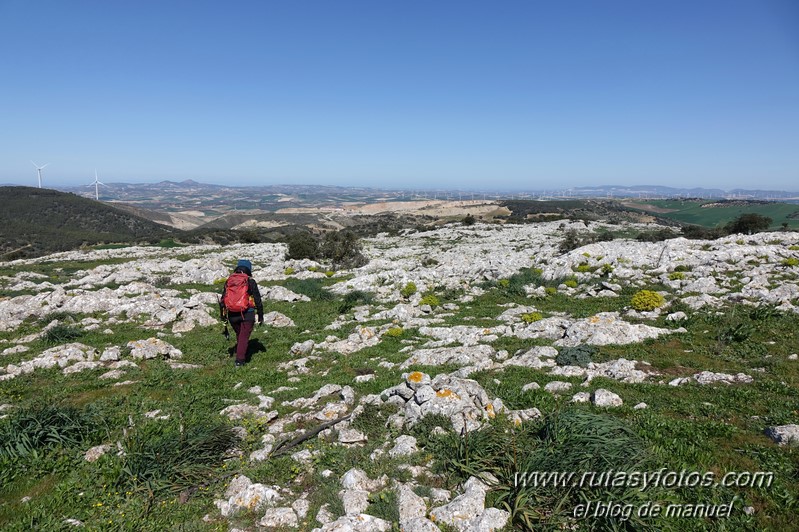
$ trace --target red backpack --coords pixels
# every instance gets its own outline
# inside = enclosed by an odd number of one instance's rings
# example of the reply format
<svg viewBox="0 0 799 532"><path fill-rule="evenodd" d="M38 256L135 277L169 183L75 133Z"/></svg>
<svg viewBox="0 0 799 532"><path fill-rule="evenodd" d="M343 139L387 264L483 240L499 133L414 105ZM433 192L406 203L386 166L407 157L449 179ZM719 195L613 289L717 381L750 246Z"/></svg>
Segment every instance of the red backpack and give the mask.
<svg viewBox="0 0 799 532"><path fill-rule="evenodd" d="M243 312L253 306L249 295L248 286L249 276L244 273L233 273L226 282L225 294L223 299L223 303L226 309L231 312Z"/></svg>

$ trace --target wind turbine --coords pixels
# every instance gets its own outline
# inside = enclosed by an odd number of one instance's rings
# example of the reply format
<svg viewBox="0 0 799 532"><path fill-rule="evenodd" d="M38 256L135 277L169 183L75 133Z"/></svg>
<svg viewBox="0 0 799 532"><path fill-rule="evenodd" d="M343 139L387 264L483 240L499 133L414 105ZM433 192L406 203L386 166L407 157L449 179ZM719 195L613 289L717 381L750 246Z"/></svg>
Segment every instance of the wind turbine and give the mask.
<svg viewBox="0 0 799 532"><path fill-rule="evenodd" d="M43 167L44 168L50 164L48 163L40 167L35 162L31 161L30 161L34 166L37 170L38 180L38 188L42 189L41 175Z"/></svg>
<svg viewBox="0 0 799 532"><path fill-rule="evenodd" d="M96 201L99 201L99 185L107 186L103 183L99 181L97 173L97 171L95 168L95 180L92 184L86 185L90 187L94 184L95 190L95 197Z"/></svg>

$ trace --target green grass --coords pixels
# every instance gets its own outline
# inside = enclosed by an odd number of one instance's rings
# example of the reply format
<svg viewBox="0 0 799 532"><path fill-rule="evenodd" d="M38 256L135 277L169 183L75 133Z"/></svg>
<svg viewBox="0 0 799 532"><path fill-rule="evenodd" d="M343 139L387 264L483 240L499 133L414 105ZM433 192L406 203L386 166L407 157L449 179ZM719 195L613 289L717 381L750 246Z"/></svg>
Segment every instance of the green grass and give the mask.
<svg viewBox="0 0 799 532"><path fill-rule="evenodd" d="M782 223L787 223L789 228L795 229L799 227L799 219L796 215L799 210L799 205L784 203L772 203L761 205L760 204L701 207L711 201L654 200L646 202L660 208L671 209L671 212L657 213L661 216L685 223L709 227L715 227L722 226L745 213L755 213L772 218L771 229L779 229Z"/></svg>

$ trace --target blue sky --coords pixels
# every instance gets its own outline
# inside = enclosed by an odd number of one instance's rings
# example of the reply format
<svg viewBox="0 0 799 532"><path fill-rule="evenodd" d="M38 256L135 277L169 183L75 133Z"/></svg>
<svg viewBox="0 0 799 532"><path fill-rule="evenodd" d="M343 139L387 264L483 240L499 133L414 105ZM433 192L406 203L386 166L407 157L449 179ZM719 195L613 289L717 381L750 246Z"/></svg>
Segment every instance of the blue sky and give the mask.
<svg viewBox="0 0 799 532"><path fill-rule="evenodd" d="M36 174L30 160L45 164L44 185L91 183L95 167L104 182L182 180L237 184L327 184L383 187L535 190L605 184L799 189L799 3L792 0L648 1L474 1L372 0L224 2L140 2L0 0L0 183L36 184Z"/></svg>

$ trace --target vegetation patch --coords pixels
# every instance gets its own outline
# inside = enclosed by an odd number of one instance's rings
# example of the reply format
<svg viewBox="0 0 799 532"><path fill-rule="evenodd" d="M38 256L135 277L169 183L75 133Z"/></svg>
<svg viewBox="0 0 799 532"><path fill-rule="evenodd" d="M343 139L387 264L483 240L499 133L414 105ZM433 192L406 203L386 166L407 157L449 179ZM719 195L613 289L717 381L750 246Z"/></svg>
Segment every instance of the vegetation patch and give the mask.
<svg viewBox="0 0 799 532"><path fill-rule="evenodd" d="M665 300L663 296L656 292L651 290L642 290L635 293L630 300L631 305L634 310L641 311L651 311L663 306L665 304Z"/></svg>

